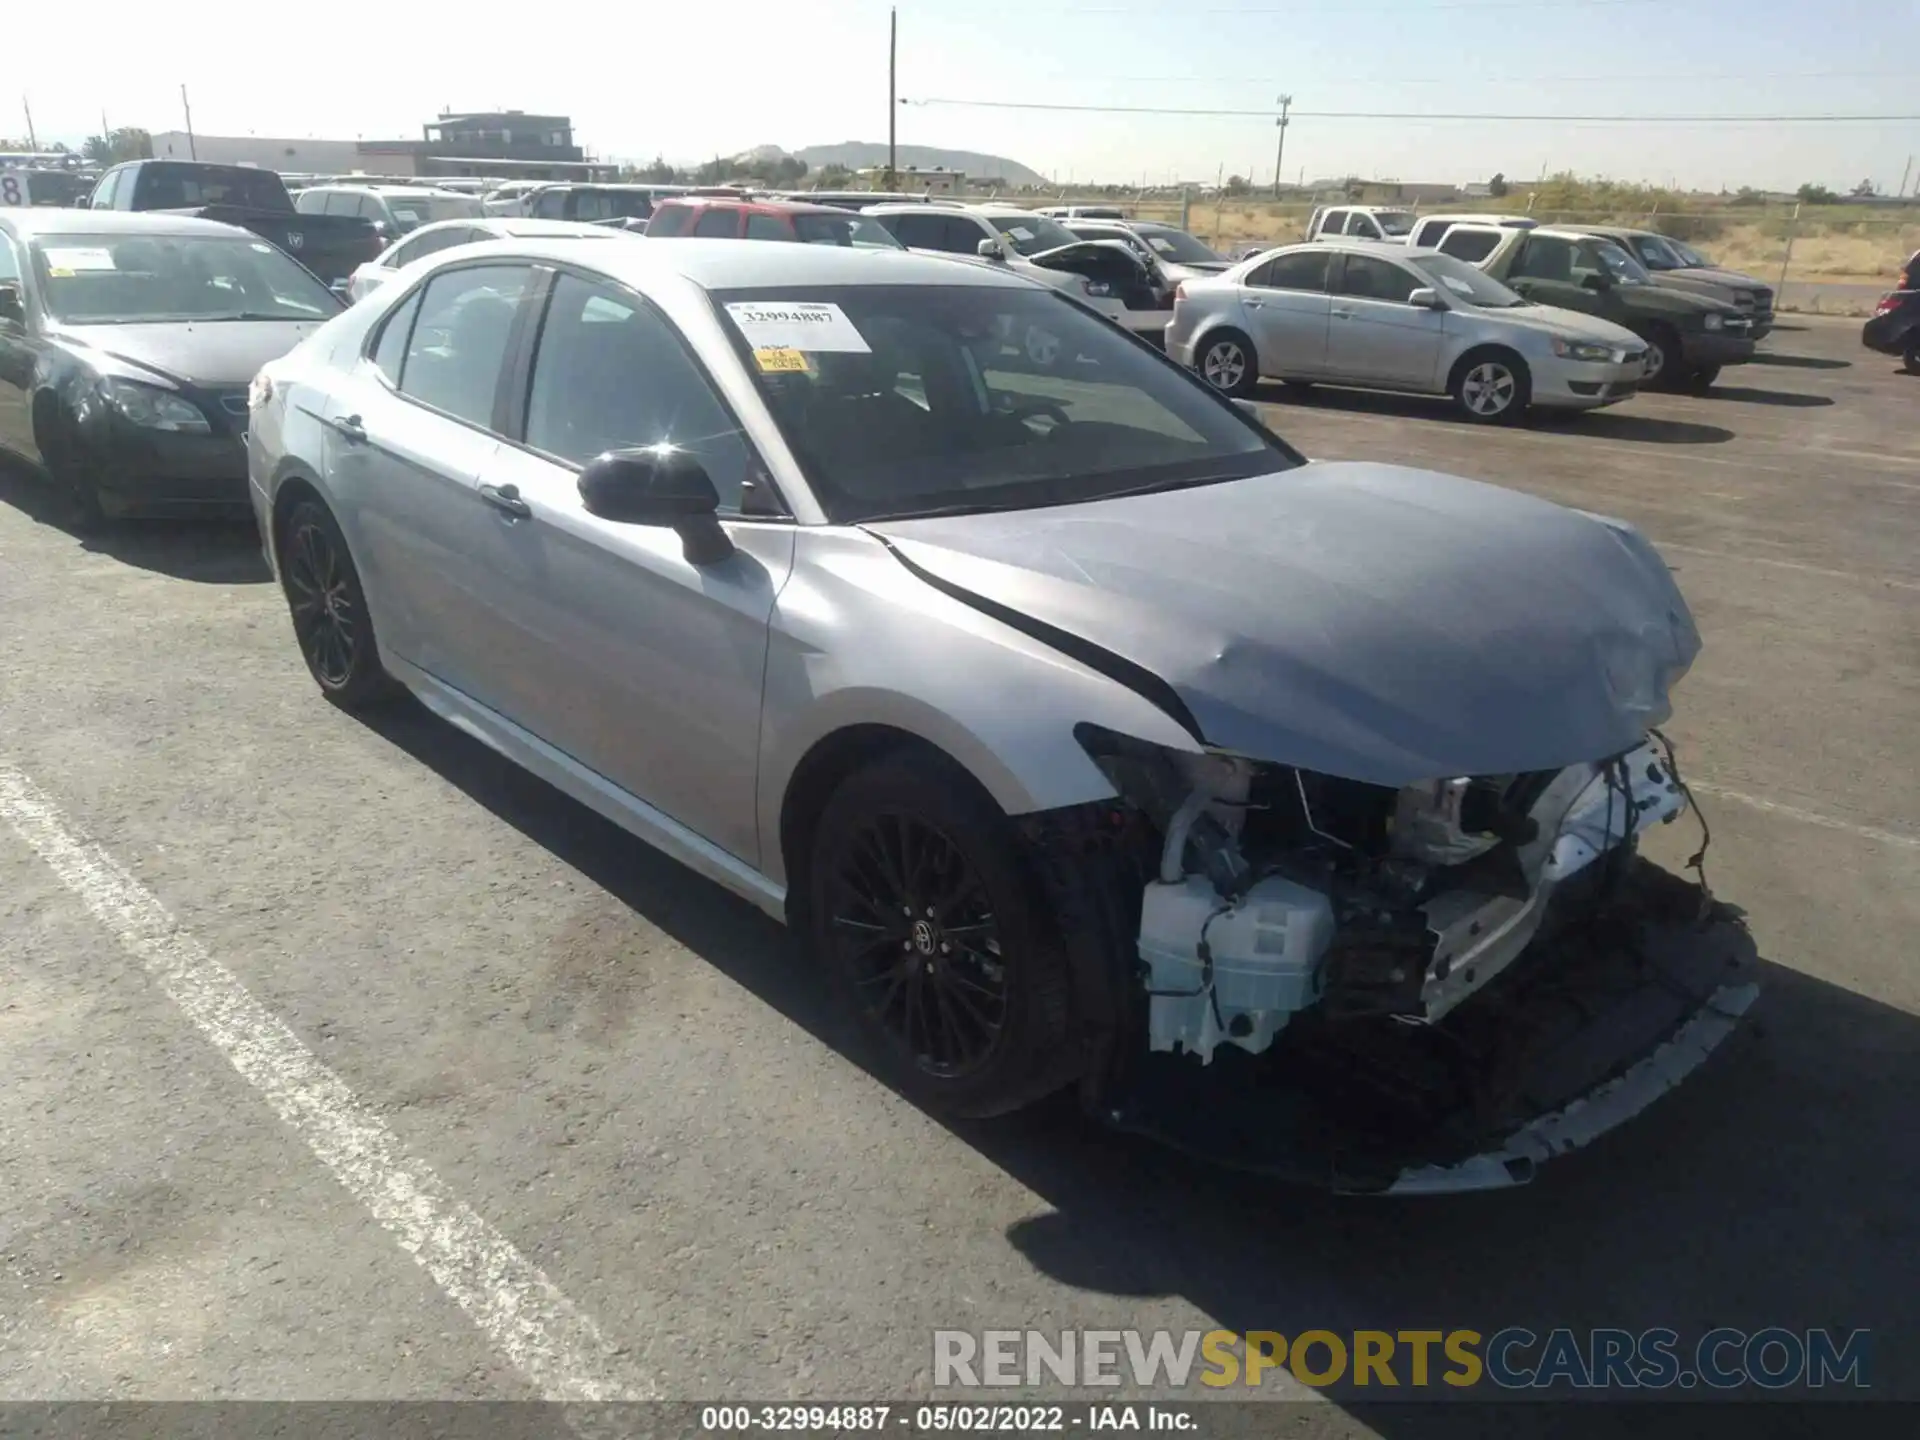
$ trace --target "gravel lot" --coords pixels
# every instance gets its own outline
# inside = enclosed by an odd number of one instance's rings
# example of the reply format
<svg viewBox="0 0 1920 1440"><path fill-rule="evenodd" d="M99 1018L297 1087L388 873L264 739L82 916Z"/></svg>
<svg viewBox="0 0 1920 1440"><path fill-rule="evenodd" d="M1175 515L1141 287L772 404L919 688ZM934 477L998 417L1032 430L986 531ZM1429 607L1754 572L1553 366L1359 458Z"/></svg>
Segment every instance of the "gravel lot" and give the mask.
<svg viewBox="0 0 1920 1440"><path fill-rule="evenodd" d="M1708 397L1648 396L1601 415L1497 433L1454 421L1443 404L1321 391L1273 404L1271 422L1311 456L1401 461L1490 479L1641 524L1673 563L1708 641L1671 731L1712 822L1715 890L1746 908L1767 965L1755 1032L1631 1127L1512 1193L1413 1202L1341 1201L1214 1172L1085 1127L1065 1103L988 1127L945 1128L844 1059L823 988L776 927L418 711L368 727L319 701L247 528L141 527L83 543L56 526L32 483L0 477L0 782L15 824L0 824L0 1398L523 1398L568 1377L671 1398L883 1398L925 1394L933 1327L1246 1329L1871 1326L1876 1391L1920 1397L1920 1151L1914 1117L1920 1078L1920 614L1920 382L1858 346L1856 323L1791 322ZM328 1155L300 1108L306 1051L331 1070L434 1193L557 1288L545 1340L454 1303L448 1281L398 1243L411 1220L374 1217L364 1148ZM280 1050L216 1045L228 972L291 1031ZM1290 1433L1417 1433L1412 1415L1336 1402L1294 1414ZM1671 862L1691 835L1657 835Z"/></svg>

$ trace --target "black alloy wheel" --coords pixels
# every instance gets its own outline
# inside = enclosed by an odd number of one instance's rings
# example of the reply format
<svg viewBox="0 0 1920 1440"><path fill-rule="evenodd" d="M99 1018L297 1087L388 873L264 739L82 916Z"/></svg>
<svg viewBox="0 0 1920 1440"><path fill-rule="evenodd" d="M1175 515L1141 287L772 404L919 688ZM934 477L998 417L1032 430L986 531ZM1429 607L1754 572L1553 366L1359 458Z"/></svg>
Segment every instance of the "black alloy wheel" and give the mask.
<svg viewBox="0 0 1920 1440"><path fill-rule="evenodd" d="M326 697L349 709L383 698L392 688L380 661L363 589L337 522L324 506L311 500L297 504L283 526L280 553L281 578L298 646L312 676Z"/></svg>
<svg viewBox="0 0 1920 1440"><path fill-rule="evenodd" d="M1074 1043L1069 971L1054 917L1023 834L969 773L932 748L906 743L842 779L822 809L808 843L801 914L810 949L825 967L878 1072L911 1098L940 1113L975 1118L1007 1113L1069 1083L1084 1065L1084 1051Z"/></svg>
<svg viewBox="0 0 1920 1440"><path fill-rule="evenodd" d="M998 924L982 877L949 835L921 816L881 811L844 837L833 872L826 880L828 933L866 1017L900 1055L930 1077L953 1080L976 1072L992 1053L1006 1025L1010 989Z"/></svg>

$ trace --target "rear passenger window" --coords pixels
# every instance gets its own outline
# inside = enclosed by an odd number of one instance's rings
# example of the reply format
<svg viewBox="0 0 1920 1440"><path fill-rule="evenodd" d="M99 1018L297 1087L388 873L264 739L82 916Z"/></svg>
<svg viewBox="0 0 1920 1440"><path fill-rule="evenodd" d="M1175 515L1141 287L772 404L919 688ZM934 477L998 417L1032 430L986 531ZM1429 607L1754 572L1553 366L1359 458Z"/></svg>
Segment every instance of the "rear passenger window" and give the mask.
<svg viewBox="0 0 1920 1440"><path fill-rule="evenodd" d="M656 207L649 223L647 233L649 237L675 236L685 234L692 214L688 206L668 203Z"/></svg>
<svg viewBox="0 0 1920 1440"><path fill-rule="evenodd" d="M771 215L750 212L747 217L746 239L789 241L791 237L785 225L782 221Z"/></svg>
<svg viewBox="0 0 1920 1440"><path fill-rule="evenodd" d="M1476 263L1490 255L1500 239L1496 234L1478 231L1467 231L1455 228L1444 235L1438 247L1441 252L1470 263Z"/></svg>
<svg viewBox="0 0 1920 1440"><path fill-rule="evenodd" d="M1328 250L1298 252L1277 257L1250 274L1246 283L1255 288L1317 292L1325 291L1328 271L1332 255Z"/></svg>
<svg viewBox="0 0 1920 1440"><path fill-rule="evenodd" d="M609 450L668 444L694 452L713 481L723 511L738 513L745 480L754 464L753 451L696 360L667 322L634 296L615 287L564 274L555 283L534 360L525 433L528 446L578 466Z"/></svg>
<svg viewBox="0 0 1920 1440"><path fill-rule="evenodd" d="M530 269L520 265L497 265L452 270L436 276L426 285L406 351L400 386L402 392L427 405L485 429L492 426L495 393L503 367L518 301L528 284Z"/></svg>
<svg viewBox="0 0 1920 1440"><path fill-rule="evenodd" d="M1328 212L1323 218L1319 230L1319 234L1332 235L1343 234L1349 213L1344 208Z"/></svg>
<svg viewBox="0 0 1920 1440"><path fill-rule="evenodd" d="M549 190L541 193L536 199L532 212L535 217L549 219L565 219L567 192L555 190Z"/></svg>
<svg viewBox="0 0 1920 1440"><path fill-rule="evenodd" d="M311 214L322 212L326 193L309 189L299 192L294 198L296 212Z"/></svg>
<svg viewBox="0 0 1920 1440"><path fill-rule="evenodd" d="M402 377L402 366L421 299L421 291L416 292L396 308L384 322L370 358L371 362L391 384L398 388Z"/></svg>
<svg viewBox="0 0 1920 1440"><path fill-rule="evenodd" d="M717 238L737 238L739 226L738 212L728 208L716 208L710 207L703 210L692 231L695 236Z"/></svg>

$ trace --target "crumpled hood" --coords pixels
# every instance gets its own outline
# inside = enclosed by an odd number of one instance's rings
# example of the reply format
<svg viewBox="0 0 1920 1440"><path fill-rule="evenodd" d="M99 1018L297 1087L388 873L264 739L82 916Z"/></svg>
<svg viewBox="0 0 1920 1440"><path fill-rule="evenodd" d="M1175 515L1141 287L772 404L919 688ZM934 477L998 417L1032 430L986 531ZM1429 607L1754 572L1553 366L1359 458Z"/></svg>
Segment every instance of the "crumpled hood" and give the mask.
<svg viewBox="0 0 1920 1440"><path fill-rule="evenodd" d="M143 379L158 377L179 384L218 388L247 386L264 364L283 355L325 323L318 319L310 321L213 321L60 326L58 337L118 361L127 373Z"/></svg>
<svg viewBox="0 0 1920 1440"><path fill-rule="evenodd" d="M1760 290L1771 290L1771 285L1767 282L1746 274L1717 267L1688 267L1658 273L1671 278L1709 283L1731 289Z"/></svg>
<svg viewBox="0 0 1920 1440"><path fill-rule="evenodd" d="M1669 691L1699 652L1699 633L1663 561L1636 529L1520 493L1443 474L1381 464L1324 462L1252 479L1150 495L1008 513L875 522L866 527L936 580L1092 643L1159 676L1184 702L1209 745L1388 787L1445 776L1552 769L1625 751L1670 715Z"/></svg>

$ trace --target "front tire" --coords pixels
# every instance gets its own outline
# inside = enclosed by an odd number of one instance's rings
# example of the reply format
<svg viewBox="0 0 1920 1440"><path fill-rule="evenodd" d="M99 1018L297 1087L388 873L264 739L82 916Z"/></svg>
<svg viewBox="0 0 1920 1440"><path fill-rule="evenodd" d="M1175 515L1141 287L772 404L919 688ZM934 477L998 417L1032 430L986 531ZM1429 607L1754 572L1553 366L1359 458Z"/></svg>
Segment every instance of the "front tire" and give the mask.
<svg viewBox="0 0 1920 1440"><path fill-rule="evenodd" d="M1530 403L1530 373L1518 356L1498 349L1472 352L1461 360L1454 370L1450 391L1456 407L1466 419L1479 424L1514 424L1524 416Z"/></svg>
<svg viewBox="0 0 1920 1440"><path fill-rule="evenodd" d="M1920 334L1916 334L1913 338L1909 339L1902 358L1903 368L1907 373L1920 375Z"/></svg>
<svg viewBox="0 0 1920 1440"><path fill-rule="evenodd" d="M1721 372L1721 367L1717 365L1703 365L1692 370L1687 377L1685 387L1688 392L1695 394L1705 394L1716 382Z"/></svg>
<svg viewBox="0 0 1920 1440"><path fill-rule="evenodd" d="M908 750L884 757L846 779L829 800L814 831L808 877L808 936L885 1078L928 1108L963 1118L1005 1114L1060 1087L1073 1078L1067 963L1021 856L1022 842L1010 821L968 775L938 755Z"/></svg>
<svg viewBox="0 0 1920 1440"><path fill-rule="evenodd" d="M1210 335L1203 341L1195 358L1195 368L1205 382L1218 392L1236 398L1250 397L1257 386L1259 375L1257 352L1248 337L1235 330L1223 330Z"/></svg>
<svg viewBox="0 0 1920 1440"><path fill-rule="evenodd" d="M330 511L316 500L302 500L295 505L281 528L280 574L297 642L311 675L327 699L349 711L364 709L391 697L395 688L381 662L365 595L344 537Z"/></svg>

